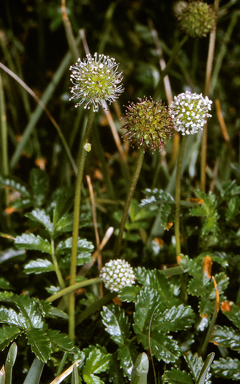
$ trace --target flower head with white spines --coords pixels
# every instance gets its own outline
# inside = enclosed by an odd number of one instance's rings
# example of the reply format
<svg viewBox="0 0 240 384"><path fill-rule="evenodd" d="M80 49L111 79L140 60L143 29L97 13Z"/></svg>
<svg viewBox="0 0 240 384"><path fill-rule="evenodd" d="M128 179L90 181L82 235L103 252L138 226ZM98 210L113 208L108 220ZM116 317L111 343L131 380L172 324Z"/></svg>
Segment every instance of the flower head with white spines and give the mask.
<svg viewBox="0 0 240 384"><path fill-rule="evenodd" d="M129 263L124 260L120 259L114 259L116 260L112 260L105 264L100 273L100 276L106 288L110 290L112 292L116 291L117 292L126 286L130 286L134 284L135 282L135 276L132 268Z"/></svg>

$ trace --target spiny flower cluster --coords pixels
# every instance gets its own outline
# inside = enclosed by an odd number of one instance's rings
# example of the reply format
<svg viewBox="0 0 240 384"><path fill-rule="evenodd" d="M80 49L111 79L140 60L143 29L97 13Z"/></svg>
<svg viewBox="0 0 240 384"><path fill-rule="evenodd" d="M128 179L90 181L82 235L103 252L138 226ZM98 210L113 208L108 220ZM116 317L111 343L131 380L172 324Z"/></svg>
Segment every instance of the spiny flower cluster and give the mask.
<svg viewBox="0 0 240 384"><path fill-rule="evenodd" d="M131 103L127 106L125 122L122 128L128 131L123 135L129 140L130 140L133 146L143 147L144 149L149 148L154 152L157 147L160 151L166 140L170 138L173 132L173 122L171 117L168 112L167 108L160 102L145 98L142 101L139 97L139 101L137 104Z"/></svg>
<svg viewBox="0 0 240 384"><path fill-rule="evenodd" d="M206 96L205 98L200 94L192 93L188 91L180 94L174 97L174 100L169 107L169 111L171 115L174 122L174 127L177 131L181 131L183 135L196 134L198 130L202 130L207 120L207 118L212 116L208 112L211 108L212 101Z"/></svg>
<svg viewBox="0 0 240 384"><path fill-rule="evenodd" d="M117 260L112 260L105 264L100 273L100 276L106 288L110 290L111 292L115 291L117 292L126 286L130 286L134 284L135 282L135 276L132 268L129 263L124 260L120 259L115 259Z"/></svg>
<svg viewBox="0 0 240 384"><path fill-rule="evenodd" d="M124 90L121 82L123 78L122 73L117 71L119 63L118 65L114 58L110 58L102 54L98 55L96 52L93 58L91 54L88 54L86 58L82 60L79 58L75 64L70 67L71 72L70 78L73 85L70 91L74 95L69 99L80 99L78 103L74 106L78 107L84 103L84 108L90 109L91 105L93 106L93 111L97 112L102 101L108 101L110 104L115 101Z"/></svg>
<svg viewBox="0 0 240 384"><path fill-rule="evenodd" d="M179 18L180 24L181 29L187 34L194 38L198 38L205 37L214 27L216 23L216 14L212 7L206 3L199 1L194 1L187 4L183 9L181 14Z"/></svg>

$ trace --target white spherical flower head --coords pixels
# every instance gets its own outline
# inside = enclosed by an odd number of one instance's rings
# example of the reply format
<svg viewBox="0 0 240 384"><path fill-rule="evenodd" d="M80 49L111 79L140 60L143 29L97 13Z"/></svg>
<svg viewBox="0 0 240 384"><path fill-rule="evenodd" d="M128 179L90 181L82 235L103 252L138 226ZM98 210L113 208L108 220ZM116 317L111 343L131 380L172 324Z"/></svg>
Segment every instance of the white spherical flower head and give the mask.
<svg viewBox="0 0 240 384"><path fill-rule="evenodd" d="M112 260L105 264L100 273L100 276L106 288L110 290L112 292L116 291L117 292L126 286L130 286L134 284L135 282L135 276L132 268L129 263L124 260L120 259L115 259L117 260Z"/></svg>
<svg viewBox="0 0 240 384"><path fill-rule="evenodd" d="M202 130L207 120L207 118L212 116L208 112L211 108L212 101L207 97L203 97L202 94L198 94L187 91L187 92L179 94L180 95L174 97L174 101L170 104L169 111L172 118L175 130L181 131L183 135L195 134L200 130Z"/></svg>
<svg viewBox="0 0 240 384"><path fill-rule="evenodd" d="M102 54L98 55L96 52L93 57L90 53L86 58L82 60L79 58L75 64L69 68L71 72L70 79L73 84L73 86L70 91L73 94L70 99L79 99L79 102L74 106L77 107L84 104L84 108L90 109L92 105L94 113L99 110L99 104L106 101L110 103L115 102L124 89L121 83L123 78L122 73L117 71L119 63L118 65L114 58L110 58Z"/></svg>

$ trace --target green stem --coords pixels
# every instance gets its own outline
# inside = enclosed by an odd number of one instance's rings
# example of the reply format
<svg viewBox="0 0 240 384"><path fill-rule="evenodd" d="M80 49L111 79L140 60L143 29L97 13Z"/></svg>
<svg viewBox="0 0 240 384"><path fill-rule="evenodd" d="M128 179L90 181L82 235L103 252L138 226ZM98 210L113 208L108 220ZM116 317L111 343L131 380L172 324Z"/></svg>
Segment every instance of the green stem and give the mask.
<svg viewBox="0 0 240 384"><path fill-rule="evenodd" d="M81 288L88 286L92 284L100 283L102 281L100 277L96 278L95 278L82 281L74 284L59 291L55 294L47 298L46 301L51 302L52 302L62 297L63 296L73 292L78 289Z"/></svg>
<svg viewBox="0 0 240 384"><path fill-rule="evenodd" d="M58 280L60 288L63 289L65 288L65 284L59 267L56 256L55 257L55 252L54 241L55 240L51 239L51 243L52 255L51 253L53 263Z"/></svg>
<svg viewBox="0 0 240 384"><path fill-rule="evenodd" d="M87 152L84 148L84 145L88 142L90 135L94 118L94 113L91 108L90 112L87 125L82 142L79 161L75 192L74 207L73 227L72 246L71 260L70 273L70 286L75 284L76 277L77 255L77 251L78 235L80 214L81 196L81 190L85 163ZM71 292L69 300L69 335L70 339L74 340L75 332L75 297L74 292Z"/></svg>
<svg viewBox="0 0 240 384"><path fill-rule="evenodd" d="M205 91L205 93L204 91L205 96L209 96L211 79L212 72L212 68L214 56L215 43L216 37L216 27L214 27L210 34L208 53L207 63L206 68ZM205 192L206 186L206 168L207 146L207 123L206 123L203 129L202 141L201 158L201 190ZM214 5L214 9L217 15L218 12L219 2L221 0L215 0Z"/></svg>
<svg viewBox="0 0 240 384"><path fill-rule="evenodd" d="M185 135L183 136L182 137L181 142L178 154L177 164L176 181L175 202L176 206L175 223L175 231L176 251L176 256L180 255L181 251L180 238L180 206L181 186L181 177L182 163L187 136Z"/></svg>
<svg viewBox="0 0 240 384"><path fill-rule="evenodd" d="M143 162L144 156L144 151L142 148L139 153L135 170L132 181L125 204L122 218L119 230L119 232L115 248L115 259L119 256L125 225L127 219L129 208L136 186L139 177Z"/></svg>

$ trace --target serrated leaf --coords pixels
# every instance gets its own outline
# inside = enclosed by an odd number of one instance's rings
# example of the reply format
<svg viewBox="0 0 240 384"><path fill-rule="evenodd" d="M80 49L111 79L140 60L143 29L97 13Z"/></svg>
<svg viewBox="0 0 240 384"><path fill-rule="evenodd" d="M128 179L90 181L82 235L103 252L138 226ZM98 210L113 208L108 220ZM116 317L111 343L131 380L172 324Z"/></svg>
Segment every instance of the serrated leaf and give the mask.
<svg viewBox="0 0 240 384"><path fill-rule="evenodd" d="M48 330L47 335L52 344L57 348L67 352L73 353L75 352L76 348L72 340L69 339L67 335L56 330Z"/></svg>
<svg viewBox="0 0 240 384"><path fill-rule="evenodd" d="M20 326L25 330L33 328L42 328L44 324L43 320L43 316L42 308L40 303L37 299L31 298L27 295L14 295L13 300L16 305L19 309L20 311L18 315L19 325Z"/></svg>
<svg viewBox="0 0 240 384"><path fill-rule="evenodd" d="M21 327L22 325L22 318L19 318L18 313L11 308L9 309L3 307L1 308L0 309L0 322L3 323L14 325L18 327Z"/></svg>
<svg viewBox="0 0 240 384"><path fill-rule="evenodd" d="M44 239L38 235L36 237L35 235L31 233L32 234L24 234L15 238L15 245L19 248L24 248L24 249L40 251L46 253L51 254L51 246L48 240Z"/></svg>
<svg viewBox="0 0 240 384"><path fill-rule="evenodd" d="M163 376L163 379L164 383L175 384L193 384L193 382L190 375L188 374L184 371L180 371L180 369L171 368L171 371L166 371Z"/></svg>
<svg viewBox="0 0 240 384"><path fill-rule="evenodd" d="M240 332L237 331L230 327L225 326L215 325L211 339L211 342L218 345L222 346L226 348L230 348L233 350L240 351Z"/></svg>
<svg viewBox="0 0 240 384"><path fill-rule="evenodd" d="M74 198L74 191L68 187L66 188L57 190L54 196L54 200L52 204L53 206L54 204L53 217L53 222L56 227L60 219L67 214L72 207L73 206Z"/></svg>
<svg viewBox="0 0 240 384"><path fill-rule="evenodd" d="M199 308L200 314L209 315L213 313L216 303L216 293L215 288L213 283L208 285L207 285L205 290L205 294L201 299L199 303ZM215 275L215 278L217 285L221 301L225 298L222 296L228 285L229 279L224 272Z"/></svg>
<svg viewBox="0 0 240 384"><path fill-rule="evenodd" d="M198 353L193 354L191 353L193 352L189 351L184 354L185 361L186 361L191 372L192 377L195 383L198 379L199 378L203 368L204 364L202 357L197 354ZM208 372L207 378L206 376L205 384L209 384L212 382L209 380L211 375Z"/></svg>
<svg viewBox="0 0 240 384"><path fill-rule="evenodd" d="M222 311L227 318L232 321L234 325L240 329L240 307L236 305L233 303L231 303L231 306L229 311L225 310L222 309Z"/></svg>
<svg viewBox="0 0 240 384"><path fill-rule="evenodd" d="M83 378L86 383L89 384L104 384L104 382L97 376L93 374L83 374Z"/></svg>
<svg viewBox="0 0 240 384"><path fill-rule="evenodd" d="M24 266L24 271L28 274L34 273L36 274L40 274L42 273L55 271L54 265L48 260L46 259L37 259L31 261Z"/></svg>
<svg viewBox="0 0 240 384"><path fill-rule="evenodd" d="M2 325L0 335L0 349L2 350L7 346L21 334L21 332L19 328L13 325L9 326L10 325Z"/></svg>
<svg viewBox="0 0 240 384"><path fill-rule="evenodd" d="M72 231L73 223L73 213L66 213L66 214L62 216L56 224L54 228L54 235L55 237L66 232Z"/></svg>
<svg viewBox="0 0 240 384"><path fill-rule="evenodd" d="M5 186L9 188L11 188L21 193L22 196L31 198L31 194L26 184L22 182L22 180L15 177L14 176L10 177L2 175L0 175L0 186Z"/></svg>
<svg viewBox="0 0 240 384"><path fill-rule="evenodd" d="M78 241L78 245L77 250L78 253L77 258L77 265L82 265L86 263L91 262L91 256L94 249L94 248L93 244L85 239L80 239L79 237ZM56 249L56 254L59 255L65 254L70 255L72 247L72 237L65 240L66 241L61 241L58 245ZM66 266L70 263L70 259L69 257L65 257L65 258L61 260L64 264L64 266Z"/></svg>
<svg viewBox="0 0 240 384"><path fill-rule="evenodd" d="M25 216L32 220L42 224L49 234L52 236L53 234L54 227L52 222L51 221L49 216L45 211L44 209L37 209L39 208L35 209L29 213L25 214Z"/></svg>
<svg viewBox="0 0 240 384"><path fill-rule="evenodd" d="M218 377L226 378L229 380L231 379L236 381L240 380L240 361L237 359L233 359L229 357L225 358L220 358L219 361L214 361L212 365L212 370L217 378Z"/></svg>
<svg viewBox="0 0 240 384"><path fill-rule="evenodd" d="M147 384L147 376L149 368L149 362L147 354L143 352L137 358L134 364L131 377L131 384Z"/></svg>
<svg viewBox="0 0 240 384"><path fill-rule="evenodd" d="M41 329L40 329L33 328L26 331L26 335L27 339L32 351L38 359L45 363L49 360L51 352L51 343L45 331Z"/></svg>
<svg viewBox="0 0 240 384"><path fill-rule="evenodd" d="M7 261L11 261L17 257L24 256L26 254L24 250L19 250L12 248L8 248L10 249L5 249L4 251L0 252L0 264L1 264Z"/></svg>
<svg viewBox="0 0 240 384"><path fill-rule="evenodd" d="M45 201L46 199L49 187L49 180L46 172L42 171L41 170L37 168L37 169L33 168L30 173L30 183L32 191L32 195L33 195L35 200L35 204L33 204L37 207L41 207Z"/></svg>
<svg viewBox="0 0 240 384"><path fill-rule="evenodd" d="M210 192L207 196L203 191L195 191L197 198L202 200L202 203L196 207L191 208L190 210L190 214L194 216L200 216L205 217L205 221L202 230L202 235L204 236L210 233L214 235L216 235L219 229L217 221L218 221L219 217L219 215L217 211L217 205L216 196Z"/></svg>
<svg viewBox="0 0 240 384"><path fill-rule="evenodd" d="M163 333L167 333L173 331L175 332L179 330L183 330L190 327L195 320L195 316L193 311L190 306L185 306L182 304L178 306L173 306L172 308L168 308L162 313L157 309L154 313L151 325L151 330L157 329Z"/></svg>
<svg viewBox="0 0 240 384"><path fill-rule="evenodd" d="M128 323L128 319L129 318L125 317L125 312L118 307L113 305L106 307L104 305L102 312L101 311L102 321L106 328L106 330L110 335L111 339L121 346L122 345L127 341L130 336L130 331L129 329L130 327Z"/></svg>
<svg viewBox="0 0 240 384"><path fill-rule="evenodd" d="M156 331L151 331L150 336L150 341L151 351L152 355L156 357L159 361L162 360L166 362L167 363L174 362L177 360L181 353L180 349L176 341L171 338L171 337L161 333L162 332ZM141 342L145 350L149 348L149 339L148 334L140 334L137 339L139 343L140 342Z"/></svg>
<svg viewBox="0 0 240 384"><path fill-rule="evenodd" d="M135 334L139 334L144 331L148 329L151 317L156 307L159 302L156 292L154 289L150 289L146 286L144 289L140 291L140 293L137 298L137 301L135 305L134 322L133 326Z"/></svg>
<svg viewBox="0 0 240 384"><path fill-rule="evenodd" d="M117 353L118 358L120 361L120 367L122 368L124 376L129 378L130 380L132 371L134 364L134 362L137 356L136 348L130 345L123 345L118 348L118 355Z"/></svg>
<svg viewBox="0 0 240 384"><path fill-rule="evenodd" d="M101 350L95 347L90 347L88 350L90 349L90 351L84 365L83 372L84 375L98 374L99 373L104 372L109 368L111 360L111 354L107 354L105 353ZM85 349L84 352L86 351Z"/></svg>
<svg viewBox="0 0 240 384"><path fill-rule="evenodd" d="M118 298L119 297L121 301L131 302L135 302L137 300L137 296L139 293L141 289L139 286L133 285L131 286L130 286L122 288L118 294Z"/></svg>

